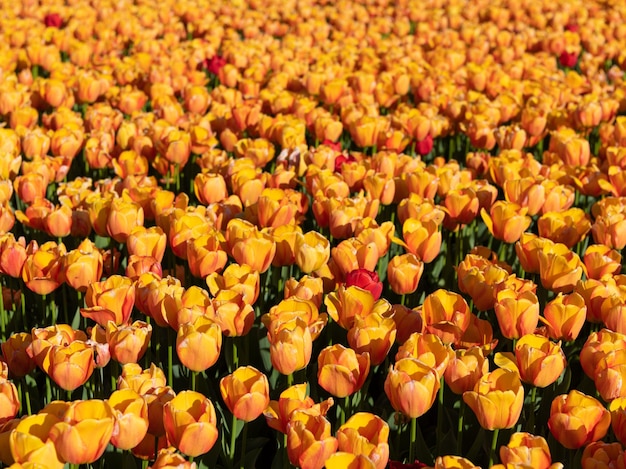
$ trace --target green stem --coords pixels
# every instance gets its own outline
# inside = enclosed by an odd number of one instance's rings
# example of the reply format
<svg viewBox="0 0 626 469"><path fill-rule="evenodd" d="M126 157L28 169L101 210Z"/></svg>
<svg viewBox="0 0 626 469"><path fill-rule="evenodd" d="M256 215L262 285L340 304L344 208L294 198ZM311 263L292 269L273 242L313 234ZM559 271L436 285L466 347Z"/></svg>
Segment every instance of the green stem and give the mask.
<svg viewBox="0 0 626 469"><path fill-rule="evenodd" d="M293 373L291 373L287 375L287 386L290 387L292 386L294 382L294 378Z"/></svg>
<svg viewBox="0 0 626 469"><path fill-rule="evenodd" d="M197 372L193 371L191 371L191 389L192 391L196 391L196 382Z"/></svg>
<svg viewBox="0 0 626 469"><path fill-rule="evenodd" d="M240 460L239 469L244 469L245 465L246 443L247 445L247 435L248 427L247 422L244 421L243 425L242 434L241 455Z"/></svg>
<svg viewBox="0 0 626 469"><path fill-rule="evenodd" d="M407 462L412 465L416 458L416 453L417 431L417 418L411 418L410 425L410 434L409 455L409 459Z"/></svg>
<svg viewBox="0 0 626 469"><path fill-rule="evenodd" d="M441 378L440 387L438 393L437 425L436 429L437 441L437 454L440 455L442 454L441 447L443 441L444 407L444 377Z"/></svg>
<svg viewBox="0 0 626 469"><path fill-rule="evenodd" d="M232 372L239 367L238 351L237 344L237 338L233 337L231 342L232 346L232 360L233 360L231 372Z"/></svg>
<svg viewBox="0 0 626 469"><path fill-rule="evenodd" d="M465 404L463 400L460 400L459 413L457 431L457 455L462 455L463 445L462 446L463 438L463 433L464 429L463 422L464 418Z"/></svg>
<svg viewBox="0 0 626 469"><path fill-rule="evenodd" d="M493 431L492 436L492 440L489 458L489 462L488 467L494 466L493 465L495 454L497 447L497 442L499 433L499 429L497 428Z"/></svg>
<svg viewBox="0 0 626 469"><path fill-rule="evenodd" d="M231 433L229 453L230 459L230 467L234 467L235 463L235 456L236 442L237 430L238 420L233 414L232 420Z"/></svg>
<svg viewBox="0 0 626 469"><path fill-rule="evenodd" d="M167 331L168 343L168 384L174 388L173 377L173 349L172 332L169 327Z"/></svg>

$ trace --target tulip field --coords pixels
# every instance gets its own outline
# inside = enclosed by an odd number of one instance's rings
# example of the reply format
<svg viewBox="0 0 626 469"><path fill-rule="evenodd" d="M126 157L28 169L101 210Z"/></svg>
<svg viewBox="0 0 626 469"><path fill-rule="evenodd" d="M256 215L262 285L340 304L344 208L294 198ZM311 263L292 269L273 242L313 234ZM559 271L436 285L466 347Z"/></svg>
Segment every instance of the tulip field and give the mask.
<svg viewBox="0 0 626 469"><path fill-rule="evenodd" d="M626 77L626 0L0 0L0 468L419 469L626 469Z"/></svg>

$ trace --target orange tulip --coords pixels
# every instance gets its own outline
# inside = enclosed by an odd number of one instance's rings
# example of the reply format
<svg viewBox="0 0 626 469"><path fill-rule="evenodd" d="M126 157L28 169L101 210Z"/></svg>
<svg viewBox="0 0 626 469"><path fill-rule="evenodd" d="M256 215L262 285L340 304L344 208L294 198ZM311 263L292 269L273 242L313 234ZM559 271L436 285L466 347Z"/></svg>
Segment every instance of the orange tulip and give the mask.
<svg viewBox="0 0 626 469"><path fill-rule="evenodd" d="M388 424L376 415L364 412L358 412L351 417L336 431L336 436L338 443L338 451L349 453L356 455L362 455L368 457L373 462L376 469L384 469L387 465L389 457L389 447L388 443L389 429Z"/></svg>
<svg viewBox="0 0 626 469"><path fill-rule="evenodd" d="M112 410L115 422L111 442L116 448L123 450L127 450L135 447L142 441L148 430L148 407L146 401L137 393L131 389L126 389L114 391L109 398L108 403Z"/></svg>
<svg viewBox="0 0 626 469"><path fill-rule="evenodd" d="M285 283L285 288L284 295L285 299L292 298L297 298L311 301L318 308L321 306L323 297L323 280L318 277L310 277L305 274L299 281L293 278L288 279Z"/></svg>
<svg viewBox="0 0 626 469"><path fill-rule="evenodd" d="M136 227L144 224L144 212L141 206L137 203L131 200L129 196L125 195L119 198L114 198L111 204L106 223L106 228L109 235L116 241L120 243L125 243L132 230Z"/></svg>
<svg viewBox="0 0 626 469"><path fill-rule="evenodd" d="M412 252L407 254L395 256L390 260L387 269L387 276L391 289L396 293L402 295L414 293L416 291L424 269L424 263L419 260Z"/></svg>
<svg viewBox="0 0 626 469"><path fill-rule="evenodd" d="M440 338L436 335L428 333L412 333L409 337L399 348L395 357L396 361L406 358L413 358L417 359L424 364L434 369L439 377L442 377L449 363L454 357L454 352L449 344L444 344Z"/></svg>
<svg viewBox="0 0 626 469"><path fill-rule="evenodd" d="M416 418L424 414L432 407L440 385L440 379L435 369L414 358L404 358L397 361L390 369L384 384L385 392L395 410L411 418Z"/></svg>
<svg viewBox="0 0 626 469"><path fill-rule="evenodd" d="M581 241L587 234L591 228L591 224L585 212L579 208L571 208L567 210L558 212L546 212L537 221L539 236L549 239L556 243L561 243L571 248Z"/></svg>
<svg viewBox="0 0 626 469"><path fill-rule="evenodd" d="M28 416L18 421L9 435L8 440L12 461L9 462L3 459L4 463L9 464L13 462L27 466L28 462L32 464L36 467L45 467L53 469L62 469L64 466L64 462L58 453L53 442L50 438L50 430L62 420L52 413L42 411L37 414Z"/></svg>
<svg viewBox="0 0 626 469"><path fill-rule="evenodd" d="M58 453L62 459L73 464L85 464L92 463L101 457L111 439L114 428L114 417L112 408L107 402L93 399L84 401L75 401L70 404L65 413L64 420L57 423L50 429L50 438L54 443Z"/></svg>
<svg viewBox="0 0 626 469"><path fill-rule="evenodd" d="M23 237L16 241L14 235L12 233L8 233L0 237L0 272L5 274L14 278L21 278L22 268L26 260L27 254L25 240Z"/></svg>
<svg viewBox="0 0 626 469"><path fill-rule="evenodd" d="M20 408L20 398L16 387L13 382L9 381L4 378L0 378L0 422L4 423L5 422L16 417Z"/></svg>
<svg viewBox="0 0 626 469"><path fill-rule="evenodd" d="M334 292L327 295L324 301L330 316L335 321L342 327L347 330L352 328L356 316L363 318L374 313L384 314L390 310L390 305L385 299L376 300L370 291L354 286L345 287L342 285Z"/></svg>
<svg viewBox="0 0 626 469"><path fill-rule="evenodd" d="M270 345L270 357L273 367L281 373L287 375L304 368L308 365L311 358L312 350L312 338L309 326L301 317L295 317L283 320L279 319L272 321L268 326L268 332L267 334Z"/></svg>
<svg viewBox="0 0 626 469"><path fill-rule="evenodd" d="M480 213L482 218L490 232L496 239L509 243L513 243L519 240L522 233L528 229L532 220L527 214L527 209L510 202L502 201L497 201L491 207L488 214L486 210L482 209Z"/></svg>
<svg viewBox="0 0 626 469"><path fill-rule="evenodd" d="M584 266L577 254L570 250L565 246L561 244L555 244L552 249L548 249L538 252L539 270L541 282L544 287L557 293L561 292L566 293L571 292L574 288L576 284L582 277Z"/></svg>
<svg viewBox="0 0 626 469"><path fill-rule="evenodd" d="M389 351L395 342L396 332L396 324L393 318L378 313L374 313L363 318L356 316L353 326L348 332L347 337L350 347L358 353L362 354L368 352L372 365L378 365L384 361Z"/></svg>
<svg viewBox="0 0 626 469"><path fill-rule="evenodd" d="M203 172L197 174L194 180L194 192L201 204L206 205L222 201L228 197L228 192L225 180L222 175L203 171Z"/></svg>
<svg viewBox="0 0 626 469"><path fill-rule="evenodd" d="M551 457L550 450L546 441L543 437L521 432L512 433L509 443L505 446L501 446L499 452L501 460L503 464L525 464L537 469L549 469L551 465Z"/></svg>
<svg viewBox="0 0 626 469"><path fill-rule="evenodd" d="M290 462L294 465L302 469L322 469L330 456L337 451L338 443L337 439L331 435L331 426L329 421L322 415L315 411L307 410L300 410L293 412L292 417L287 426L287 449Z"/></svg>
<svg viewBox="0 0 626 469"><path fill-rule="evenodd" d="M404 222L402 230L407 249L425 263L431 263L440 252L442 236L438 225L434 220L420 221L416 219L410 218Z"/></svg>
<svg viewBox="0 0 626 469"><path fill-rule="evenodd" d="M114 275L101 282L95 282L90 284L85 295L86 308L81 308L81 315L88 318L92 319L102 326L106 327L107 322L111 320L117 325L128 324L135 300L135 285L129 278L117 275Z"/></svg>
<svg viewBox="0 0 626 469"><path fill-rule="evenodd" d="M269 404L269 385L267 377L261 372L252 366L240 367L230 374L220 380L220 391L223 399L228 408L235 417L246 422L254 420L260 416Z"/></svg>
<svg viewBox="0 0 626 469"><path fill-rule="evenodd" d="M143 356L147 350L149 345L152 333L152 326L142 321L136 321L129 325L117 325L112 321L108 321L106 327L106 342L108 343L111 357L122 365L129 363L137 363Z"/></svg>
<svg viewBox="0 0 626 469"><path fill-rule="evenodd" d="M545 319L541 319L548 327L548 333L551 338L555 340L562 339L568 341L576 340L585 322L587 315L587 309L584 298L579 294L574 292L568 295L564 295L560 293L546 305L543 312Z"/></svg>
<svg viewBox="0 0 626 469"><path fill-rule="evenodd" d="M616 437L622 444L626 439L626 398L620 397L611 401L609 405L609 410L611 414L611 427Z"/></svg>
<svg viewBox="0 0 626 469"><path fill-rule="evenodd" d="M126 240L127 247L129 255L148 256L152 257L161 263L164 256L167 241L166 236L163 230L157 226L148 228L141 226L135 226L130 232Z"/></svg>
<svg viewBox="0 0 626 469"><path fill-rule="evenodd" d="M62 388L68 391L72 391L85 383L91 376L93 372L95 364L92 347L86 343L78 340L76 340L66 345L54 345L49 349L42 365L43 370Z"/></svg>
<svg viewBox="0 0 626 469"><path fill-rule="evenodd" d="M489 361L485 358L483 350L479 347L474 346L468 349L463 349L455 350L455 356L448 364L444 373L444 379L449 388L456 394L462 394L466 391L471 391L474 387L480 378L489 372Z"/></svg>
<svg viewBox="0 0 626 469"><path fill-rule="evenodd" d="M470 309L466 302L460 295L443 289L439 289L425 298L423 306L423 315L426 328L429 332L438 336L446 343L456 343L460 338L469 325L470 317Z"/></svg>
<svg viewBox="0 0 626 469"><path fill-rule="evenodd" d="M626 350L620 349L610 350L605 352L596 365L593 379L597 390L601 397L607 402L617 398L626 397L626 387L623 383L623 376L626 371Z"/></svg>
<svg viewBox="0 0 626 469"><path fill-rule="evenodd" d="M473 391L468 391L463 394L463 400L473 411L482 427L489 430L513 427L519 419L523 405L524 397L524 391L517 373L500 368L483 376L476 384Z"/></svg>
<svg viewBox="0 0 626 469"><path fill-rule="evenodd" d="M376 270L376 266L380 257L380 253L376 244L372 242L365 244L357 238L349 238L341 242L335 247L331 249L331 257L339 268L343 277L353 271L360 269L364 269L370 271Z"/></svg>
<svg viewBox="0 0 626 469"><path fill-rule="evenodd" d="M224 239L220 232L214 231L192 239L187 240L187 257L190 270L195 277L205 278L212 273L221 271L227 263L228 257L222 246Z"/></svg>
<svg viewBox="0 0 626 469"><path fill-rule="evenodd" d="M581 458L581 467L584 469L617 467L623 467L626 463L626 455L620 443L606 443L602 441L595 441L586 446Z"/></svg>
<svg viewBox="0 0 626 469"><path fill-rule="evenodd" d="M96 246L89 239L85 239L76 249L69 252L64 260L64 275L66 283L78 291L85 292L90 284L99 281L102 276L103 270L103 259L102 255Z"/></svg>
<svg viewBox="0 0 626 469"><path fill-rule="evenodd" d="M32 342L32 337L31 333L21 332L12 333L1 345L2 355L8 366L11 377L22 377L28 374L35 368L36 364L27 352L28 348Z"/></svg>
<svg viewBox="0 0 626 469"><path fill-rule="evenodd" d="M332 397L316 405L313 399L307 396L307 384L303 383L294 385L281 392L278 401L272 400L263 412L268 426L286 435L289 422L293 413L298 410L305 410L310 409L310 412L325 416L330 407L334 404Z"/></svg>
<svg viewBox="0 0 626 469"><path fill-rule="evenodd" d="M610 277L620 272L622 265L622 257L620 253L602 244L597 244L588 246L583 257L583 261L585 265L587 278L601 280L606 277Z"/></svg>
<svg viewBox="0 0 626 469"><path fill-rule="evenodd" d="M219 325L205 316L199 316L193 323L181 324L178 330L176 344L177 353L182 364L191 370L197 372L203 371L214 365L219 357L222 341L221 329Z"/></svg>
<svg viewBox="0 0 626 469"><path fill-rule="evenodd" d="M220 290L231 290L241 294L245 302L251 305L255 303L259 295L260 283L260 273L247 264L240 265L232 263L228 266L221 275L214 273L207 275L206 282L212 295L217 296Z"/></svg>
<svg viewBox="0 0 626 469"><path fill-rule="evenodd" d="M179 469L196 469L196 463L188 461L180 454L176 453L175 447L166 448L160 449L153 464L148 468L153 469L170 469L174 468Z"/></svg>
<svg viewBox="0 0 626 469"><path fill-rule="evenodd" d="M247 233L245 237L237 239L233 242L231 254L237 263L242 264L246 264L263 274L270 266L276 252L276 244L270 235L255 229L251 233Z"/></svg>
<svg viewBox="0 0 626 469"><path fill-rule="evenodd" d="M519 339L515 346L514 355L506 352L496 354L495 363L500 367L518 373L522 381L537 387L543 388L555 382L562 373L566 365L565 356L559 344L552 343L544 336L533 334L526 334Z"/></svg>
<svg viewBox="0 0 626 469"><path fill-rule="evenodd" d="M317 270L327 263L330 257L330 243L327 238L316 231L311 231L304 234L297 234L295 245L295 261L302 272L308 274Z"/></svg>
<svg viewBox="0 0 626 469"><path fill-rule="evenodd" d="M117 386L119 390L128 388L132 389L142 396L154 389L164 389L166 385L166 378L164 372L152 363L149 369L143 370L139 364L132 363L122 365L122 372L118 379Z"/></svg>
<svg viewBox="0 0 626 469"><path fill-rule="evenodd" d="M318 382L320 386L335 397L345 397L350 395L357 391L362 387L369 372L370 366L370 359L368 353L358 354L353 350L339 344L325 347L320 353L318 357Z"/></svg>
<svg viewBox="0 0 626 469"><path fill-rule="evenodd" d="M539 303L536 295L530 291L517 292L510 289L504 289L498 292L494 308L498 322L500 328L504 337L512 339L517 339L526 334L532 333L536 329L539 319Z"/></svg>
<svg viewBox="0 0 626 469"><path fill-rule="evenodd" d="M572 390L567 394L559 395L552 401L548 426L555 439L562 445L569 449L576 449L603 438L607 433L611 420L610 412L597 400L576 390Z"/></svg>
<svg viewBox="0 0 626 469"><path fill-rule="evenodd" d="M194 457L208 452L216 442L218 435L216 412L211 401L201 394L194 391L183 391L164 405L163 410L163 421L168 441L184 454Z"/></svg>
<svg viewBox="0 0 626 469"><path fill-rule="evenodd" d="M63 257L66 253L66 247L62 244L57 245L55 242L50 241L45 243L39 247L34 240L28 246L26 250L27 256L23 266L21 276L27 287L32 291L41 295L45 295L52 292L62 284L63 266Z"/></svg>
<svg viewBox="0 0 626 469"><path fill-rule="evenodd" d="M349 452L342 451L338 451L332 455L326 460L324 468L329 469L376 469L377 467L370 457L360 454L353 454Z"/></svg>

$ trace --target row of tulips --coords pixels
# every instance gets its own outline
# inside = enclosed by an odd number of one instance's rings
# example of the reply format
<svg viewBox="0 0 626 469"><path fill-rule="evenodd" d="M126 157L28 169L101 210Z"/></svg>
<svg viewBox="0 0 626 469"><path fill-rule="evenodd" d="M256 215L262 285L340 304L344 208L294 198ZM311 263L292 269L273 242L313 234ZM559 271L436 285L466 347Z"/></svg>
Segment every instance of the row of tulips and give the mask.
<svg viewBox="0 0 626 469"><path fill-rule="evenodd" d="M110 466L141 467L401 468L497 468L622 467L626 465L626 389L623 385L626 285L621 251L626 247L626 140L623 3L571 2L347 1L261 2L54 0L45 3L2 1L0 64L0 396L0 462L12 467Z"/></svg>

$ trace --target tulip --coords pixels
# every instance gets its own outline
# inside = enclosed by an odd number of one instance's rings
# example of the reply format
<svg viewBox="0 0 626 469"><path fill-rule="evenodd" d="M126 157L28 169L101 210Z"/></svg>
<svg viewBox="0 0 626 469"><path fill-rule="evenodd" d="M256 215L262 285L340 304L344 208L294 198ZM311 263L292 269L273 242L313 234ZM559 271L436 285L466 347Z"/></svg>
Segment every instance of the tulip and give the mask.
<svg viewBox="0 0 626 469"><path fill-rule="evenodd" d="M360 354L367 353L369 354L372 365L378 365L384 361L389 351L395 342L396 330L396 324L393 318L384 316L382 314L374 313L363 318L356 316L352 328L348 331L347 338L350 347Z"/></svg>
<svg viewBox="0 0 626 469"><path fill-rule="evenodd" d="M68 391L72 391L85 383L91 376L93 372L95 364L92 347L86 343L78 340L76 340L67 345L55 345L50 348L42 365L43 370L62 388Z"/></svg>
<svg viewBox="0 0 626 469"><path fill-rule="evenodd" d="M175 448L171 447L160 449L153 464L148 469L169 469L173 468L182 469L196 469L198 465L194 462L187 461L184 457L176 452Z"/></svg>
<svg viewBox="0 0 626 469"><path fill-rule="evenodd" d="M181 452L192 457L198 456L207 452L212 448L218 438L217 419L214 407L210 400L199 393L192 391L183 391L170 401L166 403L163 409L163 421L168 440Z"/></svg>
<svg viewBox="0 0 626 469"><path fill-rule="evenodd" d="M307 410L298 410L293 413L291 419L287 425L287 449L290 462L294 465L302 469L322 469L330 456L337 451L338 443L337 439L331 436L331 427L330 422L321 414Z"/></svg>
<svg viewBox="0 0 626 469"><path fill-rule="evenodd" d="M305 274L299 281L293 278L288 279L285 283L285 288L284 295L285 299L292 298L297 298L310 301L318 308L321 306L323 297L323 280L318 277L310 277Z"/></svg>
<svg viewBox="0 0 626 469"><path fill-rule="evenodd" d="M220 325L223 335L228 337L243 336L247 334L252 328L254 321L254 310L252 306L244 301L244 297L239 293L233 290L220 290L213 301L214 313L209 312L208 316Z"/></svg>
<svg viewBox="0 0 626 469"><path fill-rule="evenodd" d="M250 366L237 368L234 372L220 380L220 391L223 399L230 411L235 417L246 422L254 420L262 414L264 409L269 405L269 384L266 376L255 368Z"/></svg>
<svg viewBox="0 0 626 469"><path fill-rule="evenodd" d="M60 469L64 467L64 462L58 453L54 443L50 438L50 431L55 425L61 421L60 418L51 413L42 411L38 414L28 416L16 422L15 426L9 435L8 441L10 448L10 455L15 463L24 464L30 463L39 467L45 467L53 469ZM10 463L3 459L3 462Z"/></svg>
<svg viewBox="0 0 626 469"><path fill-rule="evenodd" d="M611 401L609 405L609 410L611 414L611 427L616 437L622 444L626 439L626 398L620 397Z"/></svg>
<svg viewBox="0 0 626 469"><path fill-rule="evenodd" d="M325 416L329 409L333 404L332 397L316 405L311 398L307 396L307 384L296 384L288 388L281 393L277 401L272 400L263 412L268 426L282 433L287 434L287 426L291 419L292 414L298 410L305 410L310 409L310 412Z"/></svg>
<svg viewBox="0 0 626 469"><path fill-rule="evenodd" d="M596 364L593 379L597 390L601 397L606 401L610 401L617 398L626 397L626 386L623 385L623 380L622 376L626 369L626 350L620 349L606 351Z"/></svg>
<svg viewBox="0 0 626 469"><path fill-rule="evenodd" d="M376 469L377 467L370 457L360 454L353 454L349 452L339 451L330 456L326 461L324 467L327 469Z"/></svg>
<svg viewBox="0 0 626 469"><path fill-rule="evenodd" d="M583 210L578 208L571 208L567 210L558 212L546 212L539 218L537 224L538 226L539 236L549 239L556 243L561 243L571 248L583 239L591 228L591 224L587 216Z"/></svg>
<svg viewBox="0 0 626 469"><path fill-rule="evenodd" d="M69 252L64 260L64 275L66 283L78 291L85 292L90 284L100 281L103 270L103 259L102 255L95 245L89 239L85 239L76 249Z"/></svg>
<svg viewBox="0 0 626 469"><path fill-rule="evenodd" d="M114 428L114 417L112 408L107 401L95 400L77 401L72 402L65 413L64 420L57 423L50 429L50 438L54 443L57 450L62 459L73 464L85 464L92 463L101 457L111 439Z"/></svg>
<svg viewBox="0 0 626 469"><path fill-rule="evenodd" d="M248 265L230 264L221 275L215 273L207 275L206 282L212 295L217 296L220 290L231 290L241 294L245 302L251 305L255 303L259 295L260 283L260 273Z"/></svg>
<svg viewBox="0 0 626 469"><path fill-rule="evenodd" d="M583 261L586 268L586 274L588 278L600 280L606 277L609 277L619 273L622 265L621 263L622 257L618 252L602 244L597 244L588 246L583 257Z"/></svg>
<svg viewBox="0 0 626 469"><path fill-rule="evenodd" d="M381 418L373 414L364 412L360 412L355 414L338 429L336 436L338 443L338 451L349 453L355 455L362 455L368 457L376 469L385 469L389 458L389 447L388 443L389 427Z"/></svg>
<svg viewBox="0 0 626 469"><path fill-rule="evenodd" d="M456 343L460 338L469 325L470 317L470 312L469 307L464 299L458 294L441 289L439 289L425 298L423 306L423 316L427 331L440 337L444 343Z"/></svg>
<svg viewBox="0 0 626 469"><path fill-rule="evenodd" d="M481 348L477 347L470 347L472 348L455 350L455 356L448 364L444 373L444 379L449 388L456 394L462 395L465 391L471 391L482 376L486 375L489 371L489 362L485 357Z"/></svg>
<svg viewBox="0 0 626 469"><path fill-rule="evenodd" d="M410 294L416 291L424 269L424 263L419 260L412 252L407 254L395 256L390 260L387 269L387 278L390 284L391 289L396 293L402 295Z"/></svg>
<svg viewBox="0 0 626 469"><path fill-rule="evenodd" d="M166 387L166 378L164 372L152 363L149 369L143 370L139 364L132 363L122 365L122 372L118 379L117 386L119 390L128 388L132 389L142 396L154 389Z"/></svg>
<svg viewBox="0 0 626 469"><path fill-rule="evenodd" d="M540 280L545 289L551 290L557 293L561 292L566 293L571 292L574 288L577 282L581 279L583 272L583 265L578 255L561 244L557 244L553 250L546 250L538 252Z"/></svg>
<svg viewBox="0 0 626 469"><path fill-rule="evenodd" d="M228 192L225 181L222 175L218 174L214 174L207 172L203 172L197 174L194 180L194 192L201 204L206 205L222 201L228 197Z"/></svg>
<svg viewBox="0 0 626 469"><path fill-rule="evenodd" d="M136 321L129 325L123 325L119 326L112 321L108 321L106 327L106 341L109 346L111 357L122 365L129 363L137 363L147 351L152 333L152 326L142 321Z"/></svg>
<svg viewBox="0 0 626 469"><path fill-rule="evenodd" d="M14 278L20 278L21 276L22 268L26 260L27 254L25 243L25 239L23 237L16 241L12 233L8 233L0 237L0 272Z"/></svg>
<svg viewBox="0 0 626 469"><path fill-rule="evenodd" d="M255 230L251 233L247 233L247 237L236 239L232 246L232 255L238 264L246 264L256 270L260 273L264 273L270 266L276 252L276 244L269 234Z"/></svg>
<svg viewBox="0 0 626 469"><path fill-rule="evenodd" d="M157 226L148 228L141 226L135 226L130 232L126 240L127 247L129 255L148 256L152 257L158 261L162 262L166 248L167 238L163 230Z"/></svg>
<svg viewBox="0 0 626 469"><path fill-rule="evenodd" d="M483 376L476 384L473 391L468 391L463 394L463 400L473 411L482 427L488 430L492 430L513 427L517 422L520 416L524 399L524 391L517 373L500 368Z"/></svg>
<svg viewBox="0 0 626 469"><path fill-rule="evenodd" d="M333 396L342 398L350 395L357 391L362 387L369 372L370 366L370 359L368 353L358 354L352 349L346 348L339 344L325 347L320 353L318 357L318 384Z"/></svg>
<svg viewBox="0 0 626 469"><path fill-rule="evenodd" d="M46 295L52 292L62 284L63 263L62 260L66 252L65 246L51 241L45 243L38 248L36 241L32 241L28 246L26 252L27 256L23 266L21 276L23 281L30 290L40 295Z"/></svg>
<svg viewBox="0 0 626 469"><path fill-rule="evenodd" d="M128 324L135 300L135 287L133 282L129 278L116 275L114 275L101 282L95 282L90 284L85 295L86 308L81 308L81 315L92 319L105 328L108 321L113 321L116 325Z"/></svg>
<svg viewBox="0 0 626 469"><path fill-rule="evenodd" d="M424 364L434 369L439 377L442 377L449 363L454 357L454 352L448 344L444 344L438 335L427 333L412 333L409 337L401 346L398 350L395 357L396 361L406 358L413 358L417 359Z"/></svg>
<svg viewBox="0 0 626 469"><path fill-rule="evenodd" d="M420 221L411 217L404 222L402 230L403 236L408 250L417 256L419 260L428 263L432 262L439 253L441 248L441 244L442 236L437 223L434 220Z"/></svg>
<svg viewBox="0 0 626 469"><path fill-rule="evenodd" d="M197 277L204 278L213 273L221 271L227 263L227 253L222 249L223 236L218 232L207 233L196 238L187 240L187 257L191 274Z"/></svg>
<svg viewBox="0 0 626 469"><path fill-rule="evenodd" d="M355 286L370 292L374 298L375 301L380 298L382 291L382 284L380 281L377 273L364 269L357 269L347 273L345 280L346 287Z"/></svg>
<svg viewBox="0 0 626 469"><path fill-rule="evenodd" d="M377 263L380 257L380 253L377 246L373 241L366 244L356 238L351 238L341 242L337 247L331 249L331 256L341 271L345 278L350 272L360 270L373 272L376 268Z"/></svg>
<svg viewBox="0 0 626 469"><path fill-rule="evenodd" d="M317 270L327 263L330 257L330 243L326 237L315 231L311 231L304 234L297 234L295 245L295 262L303 273L308 274Z"/></svg>
<svg viewBox="0 0 626 469"><path fill-rule="evenodd" d="M543 388L555 382L559 377L565 368L566 364L565 356L559 344L553 344L544 336L533 334L526 334L519 339L515 346L515 355L504 353L500 353L496 354L495 363L501 367L519 373L521 380L534 386Z"/></svg>
<svg viewBox="0 0 626 469"><path fill-rule="evenodd" d="M491 234L497 239L509 243L513 243L519 240L521 235L530 226L531 218L526 215L527 209L510 202L499 201L491 206L489 215L485 209L480 210L481 216Z"/></svg>
<svg viewBox="0 0 626 469"><path fill-rule="evenodd" d="M272 321L268 326L268 331L267 335L270 346L270 357L273 367L282 374L288 375L307 366L311 358L312 350L312 336L308 325L301 317L296 317L283 320L279 319Z"/></svg>
<svg viewBox="0 0 626 469"><path fill-rule="evenodd" d="M108 403L112 410L115 419L114 428L112 435L111 442L116 448L123 450L127 450L135 447L143 440L148 430L148 407L146 401L137 393L131 389L126 389L114 391L109 398Z"/></svg>
<svg viewBox="0 0 626 469"><path fill-rule="evenodd" d="M28 374L34 369L36 365L35 361L31 358L27 351L32 342L32 334L24 332L17 332L8 337L1 345L2 355L8 366L10 375L19 378Z"/></svg>
<svg viewBox="0 0 626 469"><path fill-rule="evenodd" d="M542 469L549 469L551 465L551 457L550 450L546 441L543 437L521 432L512 433L509 443L505 446L501 446L499 452L501 460L503 464L526 464L533 468Z"/></svg>
<svg viewBox="0 0 626 469"><path fill-rule="evenodd" d="M576 449L603 438L607 433L611 420L610 414L599 401L576 390L572 390L567 394L559 395L552 401L548 426L552 434L559 443L569 449Z"/></svg>
<svg viewBox="0 0 626 469"><path fill-rule="evenodd" d="M607 443L600 441L595 441L586 446L581 458L581 467L584 469L622 467L626 464L626 457L622 446L618 443Z"/></svg>
<svg viewBox="0 0 626 469"><path fill-rule="evenodd" d="M119 198L114 198L111 203L110 210L106 223L106 229L109 235L116 241L120 243L125 243L132 230L136 227L144 224L144 212L140 205L130 199L127 195Z"/></svg>
<svg viewBox="0 0 626 469"><path fill-rule="evenodd" d="M13 382L9 381L4 378L0 378L0 422L4 423L5 422L16 417L20 408L20 398L16 387Z"/></svg>
<svg viewBox="0 0 626 469"><path fill-rule="evenodd" d="M533 292L529 291L517 292L510 289L505 289L498 292L496 301L494 308L498 322L503 335L508 338L515 339L519 338L526 334L534 332L539 320L539 305L537 297Z"/></svg>
<svg viewBox="0 0 626 469"><path fill-rule="evenodd" d="M221 329L219 325L211 320L204 316L200 316L192 324L182 324L178 330L176 344L176 350L182 364L194 372L200 372L209 368L215 364L220 354L222 339Z"/></svg>
<svg viewBox="0 0 626 469"><path fill-rule="evenodd" d="M555 340L562 339L568 341L576 340L584 324L587 314L587 309L584 298L576 292L567 295L559 294L545 306L544 311L545 322L548 327L548 332L550 337Z"/></svg>
<svg viewBox="0 0 626 469"><path fill-rule="evenodd" d="M440 385L440 379L435 369L414 358L404 358L397 361L388 374L384 385L385 393L389 399L394 409L412 419L416 418L424 414L432 407Z"/></svg>

